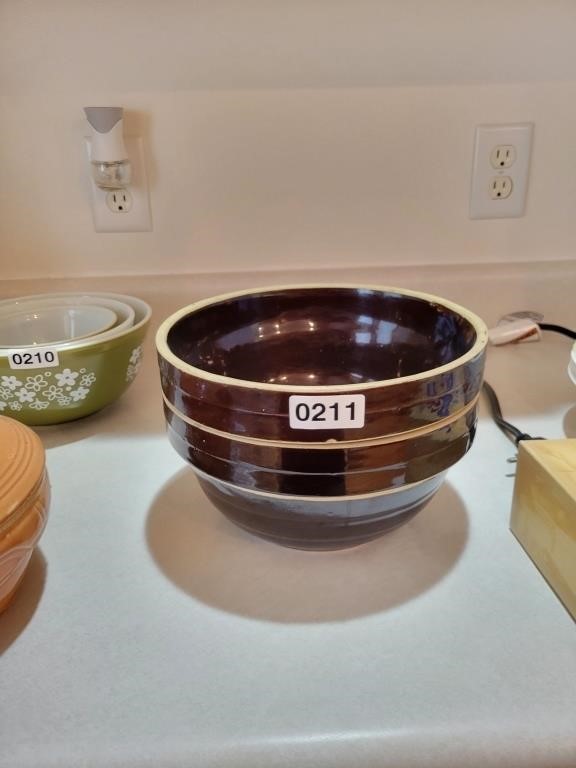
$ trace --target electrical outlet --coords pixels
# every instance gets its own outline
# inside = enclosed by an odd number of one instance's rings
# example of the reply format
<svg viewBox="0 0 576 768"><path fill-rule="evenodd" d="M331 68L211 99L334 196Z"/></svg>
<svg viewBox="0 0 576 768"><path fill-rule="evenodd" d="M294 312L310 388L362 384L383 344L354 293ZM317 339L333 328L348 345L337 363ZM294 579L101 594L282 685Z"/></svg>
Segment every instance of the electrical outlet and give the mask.
<svg viewBox="0 0 576 768"><path fill-rule="evenodd" d="M116 213L120 213L124 214L129 213L132 208L133 200L131 193L128 189L121 189L117 190L112 190L107 193L106 198L106 202L110 210Z"/></svg>
<svg viewBox="0 0 576 768"><path fill-rule="evenodd" d="M90 179L92 195L92 208L95 232L138 232L151 231L152 227L148 183L144 161L143 146L141 137L125 137L124 142L130 159L132 175L131 183L126 189L114 190L105 190L100 188ZM86 138L88 157L90 159L90 139Z"/></svg>
<svg viewBox="0 0 576 768"><path fill-rule="evenodd" d="M498 169L503 169L511 167L514 163L516 159L516 150L514 146L510 145L496 145L492 151L490 156L490 160L493 168Z"/></svg>
<svg viewBox="0 0 576 768"><path fill-rule="evenodd" d="M500 199L505 200L512 194L513 188L512 179L508 176L499 176L493 178L490 183L490 196L492 200L496 200Z"/></svg>
<svg viewBox="0 0 576 768"><path fill-rule="evenodd" d="M476 130L470 201L470 219L505 218L523 217L525 211L529 172L533 124L479 125Z"/></svg>

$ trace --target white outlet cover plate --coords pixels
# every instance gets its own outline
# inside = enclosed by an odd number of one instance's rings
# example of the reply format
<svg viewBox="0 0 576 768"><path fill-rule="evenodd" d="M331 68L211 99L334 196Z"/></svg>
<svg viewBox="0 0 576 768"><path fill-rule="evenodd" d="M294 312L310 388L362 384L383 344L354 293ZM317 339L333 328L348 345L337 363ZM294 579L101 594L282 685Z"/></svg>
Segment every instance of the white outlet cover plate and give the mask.
<svg viewBox="0 0 576 768"><path fill-rule="evenodd" d="M93 219L95 231L104 233L135 232L144 232L152 230L152 223L149 196L149 189L144 158L142 137L125 137L124 141L132 167L132 180L128 188L132 198L132 205L129 211L117 212L112 211L108 205L106 200L109 190L100 189L90 177ZM91 143L90 138L86 138L87 154L90 159Z"/></svg>
<svg viewBox="0 0 576 768"><path fill-rule="evenodd" d="M476 130L470 198L470 219L511 218L523 217L525 211L527 193L533 129L533 124L528 123L501 125L479 125ZM491 155L494 148L499 145L514 146L516 153L516 158L512 166L502 169L494 169L491 160ZM492 199L490 191L494 179L503 176L511 177L513 187L512 192L506 199Z"/></svg>

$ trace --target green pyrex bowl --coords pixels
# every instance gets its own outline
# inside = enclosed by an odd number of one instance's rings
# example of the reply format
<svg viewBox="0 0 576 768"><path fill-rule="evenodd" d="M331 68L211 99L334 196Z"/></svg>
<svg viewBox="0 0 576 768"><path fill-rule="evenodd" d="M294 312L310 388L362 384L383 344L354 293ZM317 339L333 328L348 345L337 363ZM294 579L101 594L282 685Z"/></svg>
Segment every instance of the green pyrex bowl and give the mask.
<svg viewBox="0 0 576 768"><path fill-rule="evenodd" d="M150 308L143 302L130 297L118 296L119 300L132 304L136 311L135 325L116 336L105 333L100 341L95 337L63 345L55 344L27 348L34 352L49 348L58 351L58 366L15 370L9 366L9 350L0 349L0 412L30 426L52 425L78 419L98 411L118 398L130 385L136 376L141 365L143 344L151 316ZM99 294L113 298L115 294Z"/></svg>

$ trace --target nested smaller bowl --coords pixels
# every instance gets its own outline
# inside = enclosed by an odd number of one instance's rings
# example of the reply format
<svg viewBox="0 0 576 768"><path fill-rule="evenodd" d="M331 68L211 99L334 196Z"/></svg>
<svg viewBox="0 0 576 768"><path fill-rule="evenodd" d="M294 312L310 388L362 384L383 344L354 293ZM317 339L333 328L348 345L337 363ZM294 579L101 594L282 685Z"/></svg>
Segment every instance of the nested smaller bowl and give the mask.
<svg viewBox="0 0 576 768"><path fill-rule="evenodd" d="M49 307L39 307L32 309L23 309L0 315L0 347L21 348L27 346L68 342L102 333L115 325L118 319L114 311L106 307L85 304L76 306L57 305Z"/></svg>
<svg viewBox="0 0 576 768"><path fill-rule="evenodd" d="M116 318L112 325L97 334L101 337L108 338L126 330L134 325L135 319L135 309L126 301L120 300L131 298L119 296L115 294L93 294L68 292L62 293L41 294L0 300L0 327L5 318L16 313L32 313L50 311L55 308L76 310L89 306L96 306L113 312ZM82 337L77 335L59 342L59 345L66 344L73 344ZM0 348L15 348L14 342L8 345L0 344Z"/></svg>
<svg viewBox="0 0 576 768"><path fill-rule="evenodd" d="M163 392L168 401L193 420L220 431L261 439L297 442L349 441L383 437L430 425L454 415L476 399L481 385L487 339L486 325L471 312L451 302L427 294L395 288L314 285L278 287L224 295L191 304L165 320L156 336Z"/></svg>

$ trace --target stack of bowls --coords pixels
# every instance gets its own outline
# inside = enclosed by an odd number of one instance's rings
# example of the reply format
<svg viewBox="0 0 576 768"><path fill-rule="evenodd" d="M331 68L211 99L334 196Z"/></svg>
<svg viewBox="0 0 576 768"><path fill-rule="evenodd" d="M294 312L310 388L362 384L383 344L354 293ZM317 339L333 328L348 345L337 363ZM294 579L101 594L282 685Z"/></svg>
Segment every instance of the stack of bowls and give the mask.
<svg viewBox="0 0 576 768"><path fill-rule="evenodd" d="M150 306L138 298L110 293L56 293L28 296L0 301L0 412L29 425L49 425L77 419L95 412L117 399L135 378L141 363L143 343L151 315Z"/></svg>
<svg viewBox="0 0 576 768"><path fill-rule="evenodd" d="M362 543L410 519L439 489L448 468L466 454L474 438L477 402L482 381L488 329L478 317L458 305L427 294L393 288L318 285L278 287L224 295L193 304L168 317L160 327L156 338L168 433L173 446L193 467L206 494L225 515L247 530L287 546L310 549L334 549Z"/></svg>

